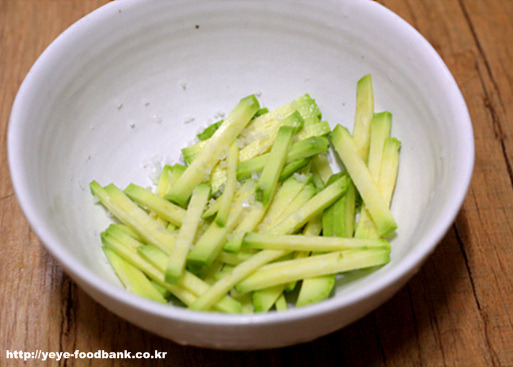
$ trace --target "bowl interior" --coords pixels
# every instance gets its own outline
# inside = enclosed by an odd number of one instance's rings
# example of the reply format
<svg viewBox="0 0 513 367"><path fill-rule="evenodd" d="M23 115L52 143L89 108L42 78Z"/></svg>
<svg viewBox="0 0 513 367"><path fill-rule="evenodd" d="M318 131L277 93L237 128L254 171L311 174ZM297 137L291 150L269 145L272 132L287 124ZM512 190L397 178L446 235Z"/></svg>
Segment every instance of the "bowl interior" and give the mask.
<svg viewBox="0 0 513 367"><path fill-rule="evenodd" d="M87 184L94 179L105 185L112 182L123 188L130 182L151 187L163 163L179 162L180 149L192 142L197 131L231 110L240 98L256 93L263 106L275 108L307 92L315 98L323 113L323 118L333 125L340 123L352 129L354 116L356 81L369 72L373 77L376 111L388 110L393 113L392 135L402 141L399 176L392 207L399 228L394 239L391 263L376 272L350 282L341 280L336 292L349 297L356 290L378 281L420 251L429 252L453 219L467 188L473 157L471 129L463 100L450 74L429 45L395 16L377 5L362 1L312 2L191 2L125 1L107 7L82 20L58 39L31 70L16 102L22 108L14 109L9 143L11 168L20 201L34 228L52 251L65 264L72 259L113 284L120 285L101 252L99 234L112 220L92 198Z"/></svg>

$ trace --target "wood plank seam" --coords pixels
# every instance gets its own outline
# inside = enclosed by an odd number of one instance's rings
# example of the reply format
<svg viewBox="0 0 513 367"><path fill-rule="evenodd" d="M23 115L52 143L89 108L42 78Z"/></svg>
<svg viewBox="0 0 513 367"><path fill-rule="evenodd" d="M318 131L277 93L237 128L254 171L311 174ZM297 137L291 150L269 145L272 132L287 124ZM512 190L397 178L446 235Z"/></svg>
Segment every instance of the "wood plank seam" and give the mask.
<svg viewBox="0 0 513 367"><path fill-rule="evenodd" d="M408 300L412 314L413 326L415 334L416 343L415 344L419 355L419 359L422 366L421 350L421 347L419 343L420 338L419 334L418 325L418 321L417 316L415 312L415 310L412 293L409 281L406 286L407 293L408 297Z"/></svg>
<svg viewBox="0 0 513 367"><path fill-rule="evenodd" d="M386 357L383 345L381 338L381 336L377 321L377 316L375 311L373 312L372 313L372 323L376 338L377 347L381 355L382 360L384 365L386 365Z"/></svg>
<svg viewBox="0 0 513 367"><path fill-rule="evenodd" d="M500 122L500 119L493 105L492 100L482 75L478 71L477 73L480 79L485 96L484 105L490 113L492 122L497 139L500 143L501 148L505 161L511 185L513 188L513 162L511 162L506 150L505 142L507 135L504 131ZM474 26L472 20L464 3L463 0L458 0L460 6L464 17L468 25L480 57L483 61L486 71L494 90L497 95L497 98L501 107L504 111L504 106L498 86L493 75L492 69L484 51Z"/></svg>
<svg viewBox="0 0 513 367"><path fill-rule="evenodd" d="M61 298L63 302L61 309L60 333L59 340L59 349L62 351L67 350L70 343L66 339L71 338L73 348L75 348L76 336L76 319L75 321L76 304L75 300L76 296L75 283L67 276L65 274L61 280Z"/></svg>
<svg viewBox="0 0 513 367"><path fill-rule="evenodd" d="M457 221L453 225L454 230L456 239L462 254L467 272L468 273L472 291L477 307L479 312L478 313L480 317L484 327L484 338L490 357L493 366L497 366L496 362L499 360L490 340L488 330L489 330L489 326L486 315L485 315L480 302L479 298L477 294L476 288L473 277L472 270L469 263L469 259L465 250L465 244L461 238L457 226Z"/></svg>

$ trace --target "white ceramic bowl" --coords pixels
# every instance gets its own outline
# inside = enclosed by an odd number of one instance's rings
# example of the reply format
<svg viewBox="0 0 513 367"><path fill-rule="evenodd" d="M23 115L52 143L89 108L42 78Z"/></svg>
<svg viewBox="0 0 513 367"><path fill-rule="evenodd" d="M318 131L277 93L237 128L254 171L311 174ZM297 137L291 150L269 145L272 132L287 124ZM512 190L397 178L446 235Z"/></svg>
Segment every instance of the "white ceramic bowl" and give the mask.
<svg viewBox="0 0 513 367"><path fill-rule="evenodd" d="M472 127L464 100L448 69L427 41L402 19L373 1L169 1L127 0L111 2L77 22L50 45L31 69L21 87L12 110L8 136L8 154L13 183L24 214L49 251L86 292L111 311L141 327L181 343L218 348L245 349L277 347L310 340L335 331L370 312L396 292L416 272L454 220L469 186L474 158ZM370 72L374 79L376 110L390 110L394 116L392 134L402 141L400 171L392 210L400 227L392 243L392 262L367 276L337 286L335 297L314 306L256 315L230 315L194 312L181 308L157 304L125 292L101 253L99 235L111 220L92 198L87 185L93 178L103 184L113 182L122 187L131 182L150 186L155 160L177 159L180 149L193 139L195 132L222 113L228 113L242 96L257 93L262 104L273 109L307 92L315 98L330 124L342 123L352 129L357 79Z"/></svg>

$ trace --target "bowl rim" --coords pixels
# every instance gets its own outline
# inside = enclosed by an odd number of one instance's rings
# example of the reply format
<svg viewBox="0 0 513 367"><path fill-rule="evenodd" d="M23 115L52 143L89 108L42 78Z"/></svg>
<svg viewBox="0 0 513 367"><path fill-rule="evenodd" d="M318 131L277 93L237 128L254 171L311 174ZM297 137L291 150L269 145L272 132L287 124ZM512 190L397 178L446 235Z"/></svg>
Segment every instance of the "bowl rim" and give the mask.
<svg viewBox="0 0 513 367"><path fill-rule="evenodd" d="M419 242L416 251L410 252L391 269L384 273L381 278L352 291L350 298L334 297L313 305L299 308L292 308L283 313L272 312L260 314L226 314L195 311L180 307L159 304L135 295L105 280L77 260L44 225L44 220L33 210L27 183L23 174L16 167L23 164L20 153L22 144L21 136L22 132L19 121L25 107L25 100L37 81L39 72L48 65L61 44L85 32L96 23L106 21L117 13L121 7L125 8L142 6L153 0L124 0L107 3L81 18L58 36L40 55L27 74L20 87L13 104L8 127L8 160L12 184L21 208L31 227L49 252L75 281L84 283L90 288L119 303L153 315L187 323L232 326L255 324L275 324L292 322L300 319L313 318L321 314L332 312L368 299L384 290L392 287L403 279L409 279L435 249L454 221L462 205L468 191L473 171L475 155L473 130L469 113L462 94L454 78L440 56L423 36L413 27L399 16L379 3L363 0L352 0L352 3L379 14L412 35L428 53L446 80L461 126L466 128L461 137L467 147L466 154L461 157L462 161L460 169L463 174L455 185L458 189L450 197L441 213L432 231ZM339 3L345 0L331 0L332 3Z"/></svg>

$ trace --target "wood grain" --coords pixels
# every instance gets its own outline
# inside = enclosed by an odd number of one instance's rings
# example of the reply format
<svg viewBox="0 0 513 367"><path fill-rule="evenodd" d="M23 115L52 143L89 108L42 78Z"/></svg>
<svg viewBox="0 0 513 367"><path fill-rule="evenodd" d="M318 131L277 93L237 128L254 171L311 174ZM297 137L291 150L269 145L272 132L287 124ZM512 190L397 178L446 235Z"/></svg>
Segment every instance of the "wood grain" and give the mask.
<svg viewBox="0 0 513 367"><path fill-rule="evenodd" d="M94 351L101 349L108 351L167 351L167 358L153 364L179 366L282 366L286 365L409 366L513 366L513 50L513 0L383 0L379 2L405 19L424 35L440 54L458 82L469 108L474 126L476 153L475 171L469 193L455 222L437 249L415 277L388 302L372 313L344 329L313 342L281 349L251 352L227 352L180 346L142 330L120 319L96 303L71 281L44 249L24 218L15 198L9 177L6 150L6 134L10 110L16 93L29 68L43 50L57 35L82 16L104 4L106 0L0 0L0 135L2 148L0 152L0 366L21 366L21 360L6 359L5 350L46 351ZM132 360L69 360L48 363L60 366L129 366L142 364Z"/></svg>

